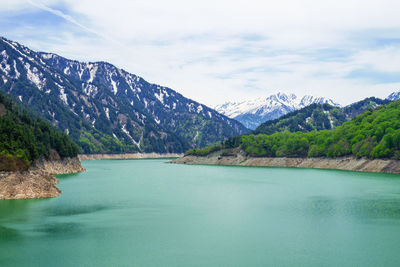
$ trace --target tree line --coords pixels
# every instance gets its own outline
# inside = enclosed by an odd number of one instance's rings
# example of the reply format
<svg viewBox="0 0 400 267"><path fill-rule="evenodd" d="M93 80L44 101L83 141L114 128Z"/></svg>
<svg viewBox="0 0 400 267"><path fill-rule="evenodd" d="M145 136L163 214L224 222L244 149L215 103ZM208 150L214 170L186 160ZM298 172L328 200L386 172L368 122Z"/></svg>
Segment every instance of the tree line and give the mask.
<svg viewBox="0 0 400 267"><path fill-rule="evenodd" d="M278 132L270 135L264 134L254 134L246 135L230 138L212 147L208 147L204 149L197 149L188 151L187 154L203 156L217 150L241 147L248 155L256 157L327 157L332 158L346 156L364 157L372 159L377 158L400 159L400 101L396 101L386 106L382 106L372 111L368 111L356 117L352 120L344 123L333 130L327 130L306 132Z"/></svg>
<svg viewBox="0 0 400 267"><path fill-rule="evenodd" d="M68 136L55 128L43 119L31 116L26 109L16 107L10 99L0 92L0 155L8 157L16 157L21 159L28 163L42 156L49 158L51 148L57 151L61 158L68 157L75 157L79 151L79 147L70 140Z"/></svg>

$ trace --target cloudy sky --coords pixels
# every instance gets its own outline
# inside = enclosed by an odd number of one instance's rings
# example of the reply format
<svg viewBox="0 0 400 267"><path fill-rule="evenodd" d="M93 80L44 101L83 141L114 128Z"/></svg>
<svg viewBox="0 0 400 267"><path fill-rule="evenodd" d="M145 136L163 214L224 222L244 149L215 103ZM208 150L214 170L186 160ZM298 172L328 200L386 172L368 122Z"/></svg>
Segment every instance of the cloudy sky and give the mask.
<svg viewBox="0 0 400 267"><path fill-rule="evenodd" d="M53 52L65 57L85 61L106 61L155 83L170 87L188 97L211 106L228 101L237 101L267 96L277 92L292 92L299 95L309 94L329 97L341 104L347 104L368 96L386 97L391 92L400 90L400 0L304 0L300 1L290 0L271 1L263 0L195 0L163 0L123 1L65 0L61 1L43 0L0 0L0 35L23 44L35 50Z"/></svg>

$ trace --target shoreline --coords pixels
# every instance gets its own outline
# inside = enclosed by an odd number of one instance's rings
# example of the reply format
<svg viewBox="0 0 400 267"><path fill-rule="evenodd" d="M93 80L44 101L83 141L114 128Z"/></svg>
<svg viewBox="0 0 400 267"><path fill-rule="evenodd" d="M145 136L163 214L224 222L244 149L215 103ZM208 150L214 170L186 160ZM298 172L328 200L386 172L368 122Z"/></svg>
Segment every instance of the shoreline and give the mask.
<svg viewBox="0 0 400 267"><path fill-rule="evenodd" d="M276 157L251 157L247 156L242 152L240 152L235 155L221 155L221 152L215 152L204 157L187 155L177 159L170 161L170 163L180 164L201 165L214 165L237 166L248 166L271 167L287 167L319 169L327 169L353 171L383 173L400 174L400 160L394 160L376 159L372 160L363 158L359 159L353 157L329 158L298 158Z"/></svg>
<svg viewBox="0 0 400 267"><path fill-rule="evenodd" d="M53 160L38 159L27 171L0 171L0 200L31 199L57 197L63 192L55 185L59 183L59 180L54 175L61 174L69 174L87 171L82 166L77 157L73 158L68 158Z"/></svg>
<svg viewBox="0 0 400 267"><path fill-rule="evenodd" d="M174 158L178 158L183 156L183 154L173 153L126 153L122 154L79 154L78 157L80 161L94 160L111 159L149 159Z"/></svg>

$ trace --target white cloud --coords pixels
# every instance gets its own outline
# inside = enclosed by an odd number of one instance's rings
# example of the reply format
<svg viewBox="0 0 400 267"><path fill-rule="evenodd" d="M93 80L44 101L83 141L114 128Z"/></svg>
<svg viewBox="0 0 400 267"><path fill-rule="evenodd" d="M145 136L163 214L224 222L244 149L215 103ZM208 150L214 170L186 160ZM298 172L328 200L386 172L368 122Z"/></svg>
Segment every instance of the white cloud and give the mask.
<svg viewBox="0 0 400 267"><path fill-rule="evenodd" d="M301 94L309 93L331 97L344 104L371 95L383 97L400 87L399 83L367 83L363 80L345 78L351 71L368 68L377 71L397 72L400 68L400 44L374 46L370 44L376 38L400 38L400 20L397 13L400 8L400 1L337 0L269 1L243 0L237 1L217 0L189 1L174 0L166 1L110 1L66 0L61 2L33 0L37 7L64 18L71 26L53 33L53 37L32 39L20 37L23 43L39 50L46 50L58 53L64 56L82 60L105 60L141 76L149 81L168 86L191 98L210 105L230 100L266 96L279 90ZM9 9L22 9L26 1L7 1ZM58 10L57 5L63 6L67 10ZM41 25L35 25L39 32ZM18 32L24 29L12 29Z"/></svg>

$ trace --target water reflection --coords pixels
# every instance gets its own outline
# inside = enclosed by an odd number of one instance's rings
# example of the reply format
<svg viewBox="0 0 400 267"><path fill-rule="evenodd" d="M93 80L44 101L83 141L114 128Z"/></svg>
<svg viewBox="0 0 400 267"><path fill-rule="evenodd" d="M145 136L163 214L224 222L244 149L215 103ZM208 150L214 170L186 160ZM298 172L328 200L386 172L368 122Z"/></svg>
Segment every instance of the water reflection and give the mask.
<svg viewBox="0 0 400 267"><path fill-rule="evenodd" d="M356 199L346 199L343 204L345 213L355 218L363 220L383 219L387 219L400 220L400 198L358 198Z"/></svg>
<svg viewBox="0 0 400 267"><path fill-rule="evenodd" d="M342 199L338 198L323 196L313 196L308 198L304 201L293 205L295 211L303 216L312 218L315 217L325 218L338 215L354 219L367 221L377 219L387 219L400 220L400 198L346 198Z"/></svg>
<svg viewBox="0 0 400 267"><path fill-rule="evenodd" d="M81 233L82 231L82 224L78 223L70 222L59 222L55 223L48 223L41 226L36 229L36 231L46 233L51 235L55 235L60 234L63 236L74 236Z"/></svg>
<svg viewBox="0 0 400 267"><path fill-rule="evenodd" d="M5 221L10 221L11 217L14 221L25 221L29 216L30 207L32 206L34 207L41 203L46 203L44 202L49 201L49 199L23 199L19 200L1 200L0 203L0 222Z"/></svg>
<svg viewBox="0 0 400 267"><path fill-rule="evenodd" d="M19 232L15 229L3 226L0 225L0 240L3 241L9 241L14 240L20 237L20 236Z"/></svg>
<svg viewBox="0 0 400 267"><path fill-rule="evenodd" d="M45 210L45 213L50 216L68 216L86 214L97 212L108 209L110 207L103 205L90 205L86 206L82 205L84 206L60 206L62 207L57 206L49 208Z"/></svg>

